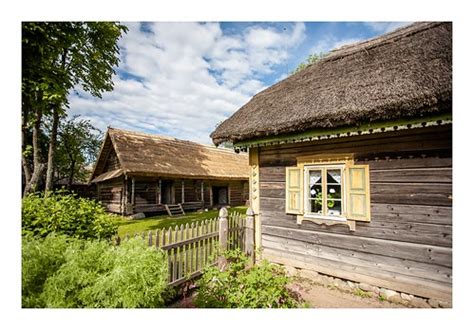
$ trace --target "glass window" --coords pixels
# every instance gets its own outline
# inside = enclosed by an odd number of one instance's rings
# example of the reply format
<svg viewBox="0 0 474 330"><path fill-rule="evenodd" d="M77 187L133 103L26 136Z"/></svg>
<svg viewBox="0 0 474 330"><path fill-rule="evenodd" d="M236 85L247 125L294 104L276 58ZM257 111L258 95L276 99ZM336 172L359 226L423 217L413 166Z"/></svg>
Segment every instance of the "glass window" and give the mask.
<svg viewBox="0 0 474 330"><path fill-rule="evenodd" d="M322 214L323 199L322 198L323 194L322 183L322 170L309 170L309 186L308 193L309 191L310 211L311 213Z"/></svg>
<svg viewBox="0 0 474 330"><path fill-rule="evenodd" d="M344 204L343 187L343 167L327 166L308 166L306 169L305 183L307 195L306 200L306 206L305 213L313 215L336 217L343 217L344 213L343 204Z"/></svg>

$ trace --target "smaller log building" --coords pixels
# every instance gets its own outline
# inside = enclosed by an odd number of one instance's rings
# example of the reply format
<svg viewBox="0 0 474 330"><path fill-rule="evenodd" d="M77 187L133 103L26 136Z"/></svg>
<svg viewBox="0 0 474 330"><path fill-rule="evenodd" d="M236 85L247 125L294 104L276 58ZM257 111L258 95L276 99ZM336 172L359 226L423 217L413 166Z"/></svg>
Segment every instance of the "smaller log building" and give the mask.
<svg viewBox="0 0 474 330"><path fill-rule="evenodd" d="M237 154L231 151L173 138L109 128L107 132L90 180L97 187L97 199L111 212L127 215L142 212L164 212L173 213L173 209L192 210L215 207L244 205L248 199L248 184L249 172L248 157L246 153Z"/></svg>

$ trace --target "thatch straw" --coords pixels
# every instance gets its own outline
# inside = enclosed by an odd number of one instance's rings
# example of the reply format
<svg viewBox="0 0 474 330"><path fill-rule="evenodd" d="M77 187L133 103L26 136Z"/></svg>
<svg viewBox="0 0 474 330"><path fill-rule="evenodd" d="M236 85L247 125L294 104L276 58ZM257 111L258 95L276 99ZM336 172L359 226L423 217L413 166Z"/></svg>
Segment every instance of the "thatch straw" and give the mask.
<svg viewBox="0 0 474 330"><path fill-rule="evenodd" d="M91 178L91 182L105 181L123 174L132 175L154 176L197 179L247 180L249 175L248 162L248 154L237 154L232 150L226 150L193 142L157 135L140 133L113 128L108 128L105 140ZM107 169L107 162L113 154L117 155L119 168Z"/></svg>
<svg viewBox="0 0 474 330"><path fill-rule="evenodd" d="M340 48L318 62L255 95L252 99L218 127L211 135L215 145L225 141L235 142L255 138L303 131L309 129L320 129L347 126L357 126L368 122L389 121L451 112L452 88L452 24L444 22L416 23L380 37Z"/></svg>

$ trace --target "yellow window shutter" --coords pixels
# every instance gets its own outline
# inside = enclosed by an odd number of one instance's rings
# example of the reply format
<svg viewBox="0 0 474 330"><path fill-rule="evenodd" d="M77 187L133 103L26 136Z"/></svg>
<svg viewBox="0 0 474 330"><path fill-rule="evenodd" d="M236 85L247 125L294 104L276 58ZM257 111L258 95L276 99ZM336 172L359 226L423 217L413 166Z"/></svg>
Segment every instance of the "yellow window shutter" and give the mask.
<svg viewBox="0 0 474 330"><path fill-rule="evenodd" d="M303 214L303 169L300 167L286 167L286 213L293 214Z"/></svg>
<svg viewBox="0 0 474 330"><path fill-rule="evenodd" d="M352 165L347 168L348 173L347 196L347 218L353 220L366 221L370 221L370 192L369 169L369 165Z"/></svg>

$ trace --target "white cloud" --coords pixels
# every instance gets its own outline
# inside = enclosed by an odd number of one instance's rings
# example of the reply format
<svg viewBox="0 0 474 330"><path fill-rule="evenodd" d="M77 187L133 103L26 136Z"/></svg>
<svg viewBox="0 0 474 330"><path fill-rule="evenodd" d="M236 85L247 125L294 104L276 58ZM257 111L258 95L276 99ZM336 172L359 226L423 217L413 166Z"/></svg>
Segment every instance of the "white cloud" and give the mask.
<svg viewBox="0 0 474 330"><path fill-rule="evenodd" d="M120 70L126 73L121 77L114 77L115 86L114 91L103 95L103 100L96 99L83 92L70 98L71 114L80 114L83 118L91 120L93 124L103 130L108 126L152 132L205 143L211 143L209 136L217 123L225 119L246 102L256 93L266 87L262 80L264 74L273 72L275 67L286 59L291 48L300 44L304 38L305 25L297 22L290 30L282 31L260 25L253 26L237 34L225 35L218 23L151 23L144 32L139 23L128 23L129 31L120 41L121 55ZM131 77L140 79L127 79L127 74Z"/></svg>
<svg viewBox="0 0 474 330"><path fill-rule="evenodd" d="M367 23L363 23L368 26L373 30L378 33L383 34L390 32L398 28L411 24L411 22L365 22Z"/></svg>

